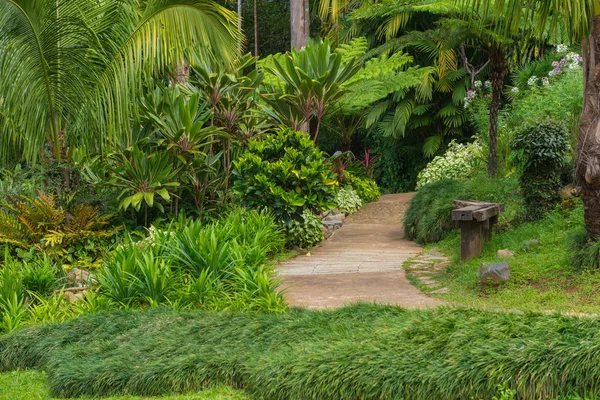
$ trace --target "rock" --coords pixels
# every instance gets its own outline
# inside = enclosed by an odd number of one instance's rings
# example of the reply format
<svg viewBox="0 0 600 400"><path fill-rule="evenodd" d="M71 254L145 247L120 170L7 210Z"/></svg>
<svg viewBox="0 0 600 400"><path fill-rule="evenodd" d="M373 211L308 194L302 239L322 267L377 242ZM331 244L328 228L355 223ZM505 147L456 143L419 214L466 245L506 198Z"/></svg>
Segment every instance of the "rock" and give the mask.
<svg viewBox="0 0 600 400"><path fill-rule="evenodd" d="M345 219L345 215L342 213L338 213L340 214L331 214L324 218L323 221L323 222L330 221L338 221L341 223L343 223Z"/></svg>
<svg viewBox="0 0 600 400"><path fill-rule="evenodd" d="M435 280L427 278L422 278L421 281L421 283L428 286L432 286L437 285L437 282Z"/></svg>
<svg viewBox="0 0 600 400"><path fill-rule="evenodd" d="M562 201L564 201L571 198L575 196L578 192L574 185L570 184L561 189L560 192L560 197Z"/></svg>
<svg viewBox="0 0 600 400"><path fill-rule="evenodd" d="M528 240L522 243L522 248L526 250L533 246L539 245L541 240L535 239L531 240Z"/></svg>
<svg viewBox="0 0 600 400"><path fill-rule="evenodd" d="M510 277L510 264L506 262L499 263L494 263L490 264L486 263L482 263L481 267L477 273L480 283L491 283L496 284L508 281Z"/></svg>
<svg viewBox="0 0 600 400"><path fill-rule="evenodd" d="M331 212L330 210L326 211L325 211L319 215L319 219L321 219L321 220L328 216Z"/></svg>
<svg viewBox="0 0 600 400"><path fill-rule="evenodd" d="M441 270L446 268L451 265L450 264L449 262L443 262L439 263L435 263L433 267L435 271L436 270Z"/></svg>
<svg viewBox="0 0 600 400"><path fill-rule="evenodd" d="M327 215L337 215L344 214L338 209L331 209L333 210L329 210L329 214Z"/></svg>
<svg viewBox="0 0 600 400"><path fill-rule="evenodd" d="M89 272L78 268L73 268L67 275L67 281L72 285L76 287L83 287L89 282L90 276Z"/></svg>
<svg viewBox="0 0 600 400"><path fill-rule="evenodd" d="M326 229L330 230L334 230L339 228L343 225L341 221L337 220L324 220L323 219L322 224Z"/></svg>
<svg viewBox="0 0 600 400"><path fill-rule="evenodd" d="M503 250L498 250L497 254L497 258L501 258L499 259L506 258L513 258L514 256L514 252L510 250L506 249L501 249Z"/></svg>
<svg viewBox="0 0 600 400"><path fill-rule="evenodd" d="M430 292L430 294L446 294L450 292L451 291L447 288L443 288Z"/></svg>

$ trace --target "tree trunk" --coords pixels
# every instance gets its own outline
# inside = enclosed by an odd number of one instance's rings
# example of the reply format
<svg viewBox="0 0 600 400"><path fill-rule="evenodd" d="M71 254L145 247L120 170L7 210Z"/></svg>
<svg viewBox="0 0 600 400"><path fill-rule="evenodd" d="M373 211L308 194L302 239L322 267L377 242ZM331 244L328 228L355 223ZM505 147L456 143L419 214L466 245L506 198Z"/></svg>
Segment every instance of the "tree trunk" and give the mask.
<svg viewBox="0 0 600 400"><path fill-rule="evenodd" d="M492 87L492 100L490 105L489 120L490 129L489 130L489 150L488 171L489 177L494 177L497 172L497 145L498 123L498 118L502 97L506 67L506 61L504 51L499 47L493 47L489 49L490 59L490 69L489 76Z"/></svg>
<svg viewBox="0 0 600 400"><path fill-rule="evenodd" d="M254 42L255 52L254 56L257 57L259 56L259 52L258 23L257 2L257 0L254 0L254 22L253 20L254 26Z"/></svg>
<svg viewBox="0 0 600 400"><path fill-rule="evenodd" d="M581 193L584 204L586 229L590 239L595 240L600 239L600 49L598 45L600 41L600 18L596 17L592 25L592 32L589 38L585 39L582 46L584 82L584 102L580 125L580 134L577 155L576 175L582 187Z"/></svg>
<svg viewBox="0 0 600 400"><path fill-rule="evenodd" d="M309 37L309 0L290 0L291 24L291 47L299 50L307 45Z"/></svg>

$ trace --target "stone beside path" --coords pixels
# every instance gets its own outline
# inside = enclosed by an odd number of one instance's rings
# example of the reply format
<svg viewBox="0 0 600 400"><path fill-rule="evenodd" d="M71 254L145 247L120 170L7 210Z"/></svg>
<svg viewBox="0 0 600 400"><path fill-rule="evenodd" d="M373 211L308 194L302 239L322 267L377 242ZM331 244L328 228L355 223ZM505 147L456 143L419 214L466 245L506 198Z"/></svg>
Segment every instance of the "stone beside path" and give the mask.
<svg viewBox="0 0 600 400"><path fill-rule="evenodd" d="M322 244L311 251L310 255L301 255L281 264L277 267L289 305L310 308L334 308L359 301L398 305L409 308L418 308L431 307L443 304L441 300L432 298L424 294L412 285L406 277L403 267L403 263L416 257L421 253L422 247L404 238L402 221L412 194L392 194L383 196L379 201L365 205L358 213L348 216L343 226Z"/></svg>

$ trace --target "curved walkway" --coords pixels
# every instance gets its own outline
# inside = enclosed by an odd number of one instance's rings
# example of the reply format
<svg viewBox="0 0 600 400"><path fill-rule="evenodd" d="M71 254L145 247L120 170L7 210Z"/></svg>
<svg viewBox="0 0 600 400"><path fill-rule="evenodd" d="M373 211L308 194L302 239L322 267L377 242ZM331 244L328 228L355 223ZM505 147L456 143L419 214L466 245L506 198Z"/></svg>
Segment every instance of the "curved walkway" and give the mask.
<svg viewBox="0 0 600 400"><path fill-rule="evenodd" d="M404 261L417 256L423 248L413 242L404 239L402 221L412 193L385 195L377 202L367 204L357 213L346 218L345 224L321 245L313 249L310 255L300 255L277 266L289 305L310 308L333 308L359 301L398 305L408 308L423 308L444 304L441 300L429 297L410 284L402 267Z"/></svg>

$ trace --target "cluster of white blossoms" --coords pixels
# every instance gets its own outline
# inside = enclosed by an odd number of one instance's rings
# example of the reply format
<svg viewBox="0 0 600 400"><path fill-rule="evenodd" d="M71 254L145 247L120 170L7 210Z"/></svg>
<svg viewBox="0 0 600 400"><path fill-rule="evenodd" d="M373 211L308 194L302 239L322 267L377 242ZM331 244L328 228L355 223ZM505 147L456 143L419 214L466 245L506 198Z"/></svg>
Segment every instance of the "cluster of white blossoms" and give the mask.
<svg viewBox="0 0 600 400"><path fill-rule="evenodd" d="M448 149L444 155L435 157L418 175L417 180L417 190L427 184L446 179L466 179L473 173L477 162L482 156L482 147L481 143L477 141L465 144L460 144L453 140L449 145Z"/></svg>
<svg viewBox="0 0 600 400"><path fill-rule="evenodd" d="M560 44L556 46L556 52L559 53L566 53L569 49L570 48L566 45L564 44Z"/></svg>
<svg viewBox="0 0 600 400"><path fill-rule="evenodd" d="M529 78L527 82L527 85L531 87L531 86L535 86L538 83L539 79L538 77L534 75Z"/></svg>

